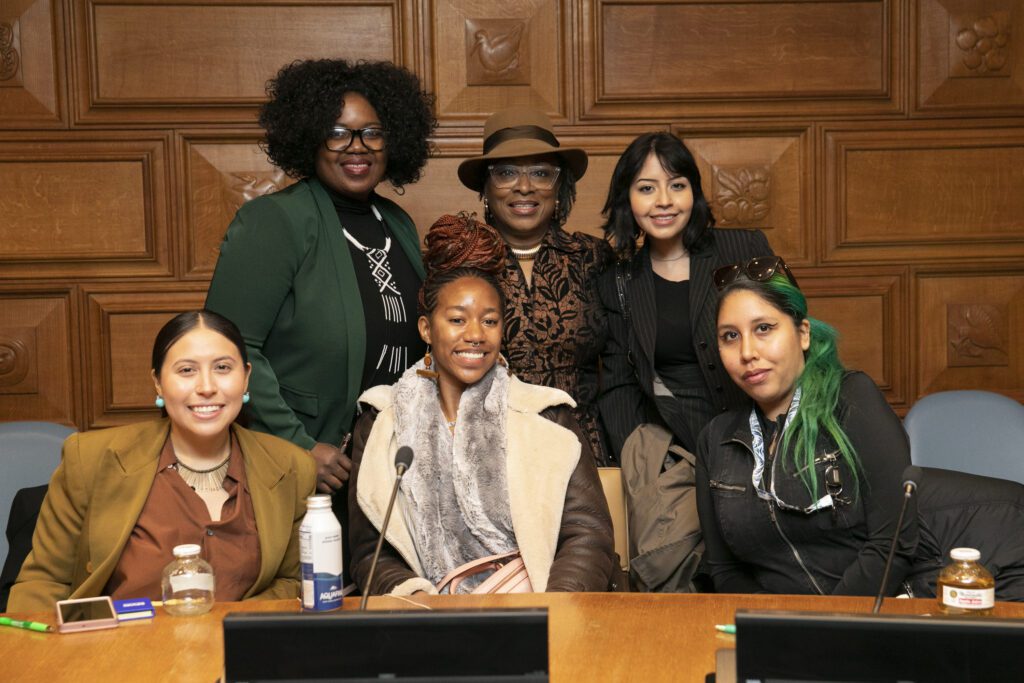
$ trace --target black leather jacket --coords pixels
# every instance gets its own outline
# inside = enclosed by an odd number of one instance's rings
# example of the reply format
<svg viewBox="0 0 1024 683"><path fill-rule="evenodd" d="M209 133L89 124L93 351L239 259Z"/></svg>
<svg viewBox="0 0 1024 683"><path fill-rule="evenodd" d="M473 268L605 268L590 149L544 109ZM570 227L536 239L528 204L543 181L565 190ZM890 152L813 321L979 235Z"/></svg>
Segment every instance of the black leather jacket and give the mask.
<svg viewBox="0 0 1024 683"><path fill-rule="evenodd" d="M752 480L753 455L748 410L731 412L715 419L703 433L698 450L697 474L698 508L706 549L705 557L717 592L750 592L872 595L877 594L902 500L902 473L910 461L909 444L900 422L872 381L864 373L854 372L844 376L837 410L842 427L857 453L863 470L857 495L852 494L852 473L838 463L844 487L835 506L809 513L788 510L757 497ZM922 467L915 497L909 502L885 595L907 592L916 597L934 596L936 574L949 560L949 551L956 546L978 548L982 564L996 577L996 599L1024 601L1024 487L1020 483L944 470ZM766 463L764 481L769 483L774 473L776 493L785 503L804 508L813 502L805 486L793 471L777 463ZM819 497L825 493L823 475L836 449L830 438L820 438L815 466Z"/></svg>
<svg viewBox="0 0 1024 683"><path fill-rule="evenodd" d="M900 421L869 377L856 371L844 376L838 408L840 423L859 457L862 470L856 495L853 472L836 459L836 447L827 436L820 438L815 465L819 497L825 495L824 470L831 465L839 466L843 489L834 506L808 513L786 509L757 497L752 481L753 459L748 409L720 415L706 428L699 443L697 473L698 509L706 546L706 560L718 592L750 592L872 595L877 592L902 499L901 476L910 459L909 445ZM911 571L919 538L916 504L910 501L886 592L893 595ZM765 489L774 476L776 494L786 503L803 509L812 505L810 493L794 470L791 459L780 462L766 462L764 473Z"/></svg>

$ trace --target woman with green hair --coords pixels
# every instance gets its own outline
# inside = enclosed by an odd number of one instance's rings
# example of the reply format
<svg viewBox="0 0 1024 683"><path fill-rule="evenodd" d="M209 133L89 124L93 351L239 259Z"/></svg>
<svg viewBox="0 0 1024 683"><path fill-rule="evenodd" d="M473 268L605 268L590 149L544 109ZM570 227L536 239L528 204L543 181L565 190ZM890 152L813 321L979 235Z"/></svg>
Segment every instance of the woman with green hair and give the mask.
<svg viewBox="0 0 1024 683"><path fill-rule="evenodd" d="M720 415L712 421L699 438L697 472L698 510L706 547L706 561L717 592L874 595L878 592L903 499L903 472L911 464L909 444L901 424L872 380L864 373L845 370L838 357L836 330L808 316L806 300L782 258L766 256L717 270L713 278L719 290L717 328L720 356L729 376L753 401L750 407ZM950 549L963 544L980 549L985 566L997 577L997 599L1024 599L1024 541L1004 541L1007 529L1023 530L1024 488L1016 483L939 470L925 470L924 483L907 507L884 594L934 595L934 580Z"/></svg>

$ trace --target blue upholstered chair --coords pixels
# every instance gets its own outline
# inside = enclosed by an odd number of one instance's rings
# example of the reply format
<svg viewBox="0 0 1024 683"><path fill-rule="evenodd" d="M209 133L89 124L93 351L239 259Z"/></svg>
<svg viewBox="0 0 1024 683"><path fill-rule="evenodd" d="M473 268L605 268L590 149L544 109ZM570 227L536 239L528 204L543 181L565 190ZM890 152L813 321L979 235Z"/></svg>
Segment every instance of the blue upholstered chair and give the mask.
<svg viewBox="0 0 1024 683"><path fill-rule="evenodd" d="M75 430L67 426L45 422L0 422L0 565L8 554L8 544L5 534L12 502L19 489L47 484L60 459L62 443Z"/></svg>
<svg viewBox="0 0 1024 683"><path fill-rule="evenodd" d="M927 396L916 402L904 419L904 426L910 438L912 462L916 465L953 470L1024 483L1024 405L1008 397L991 392L962 390L942 392Z"/></svg>

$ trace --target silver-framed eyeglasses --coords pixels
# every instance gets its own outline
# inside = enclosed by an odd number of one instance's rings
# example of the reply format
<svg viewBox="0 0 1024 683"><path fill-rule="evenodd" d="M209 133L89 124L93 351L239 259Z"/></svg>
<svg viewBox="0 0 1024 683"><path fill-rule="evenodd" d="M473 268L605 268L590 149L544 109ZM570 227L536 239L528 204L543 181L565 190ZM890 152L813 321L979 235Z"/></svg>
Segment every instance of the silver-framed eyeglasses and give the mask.
<svg viewBox="0 0 1024 683"><path fill-rule="evenodd" d="M533 188L541 190L548 190L554 187L561 171L560 167L550 164L537 164L522 166L511 164L492 164L487 167L488 175L493 186L499 189L506 189L516 186L519 182L520 177L525 177L527 181Z"/></svg>
<svg viewBox="0 0 1024 683"><path fill-rule="evenodd" d="M365 148L372 151L382 151L385 145L387 131L378 127L368 127L360 129L352 129L340 126L334 126L328 133L325 143L329 150L337 152L345 152L358 137Z"/></svg>

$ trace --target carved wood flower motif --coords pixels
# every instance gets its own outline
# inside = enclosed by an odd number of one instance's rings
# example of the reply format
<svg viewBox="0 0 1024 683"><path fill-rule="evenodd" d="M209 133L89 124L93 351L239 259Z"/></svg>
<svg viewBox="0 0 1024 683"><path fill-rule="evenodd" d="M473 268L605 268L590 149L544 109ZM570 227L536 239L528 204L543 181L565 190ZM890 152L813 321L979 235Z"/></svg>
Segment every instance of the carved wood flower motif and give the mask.
<svg viewBox="0 0 1024 683"><path fill-rule="evenodd" d="M14 44L14 29L12 25L7 23L0 23L0 81L8 80L14 77L17 73L20 59L18 52Z"/></svg>
<svg viewBox="0 0 1024 683"><path fill-rule="evenodd" d="M963 53L962 62L971 71L981 74L1000 70L1006 65L1009 39L1010 37L1008 28L1004 27L992 16L987 16L974 21L973 25L957 32L956 43Z"/></svg>
<svg viewBox="0 0 1024 683"><path fill-rule="evenodd" d="M715 191L714 201L717 216L723 225L752 225L766 218L771 210L770 199L771 183L770 170L765 166L732 170L716 167L714 171Z"/></svg>

